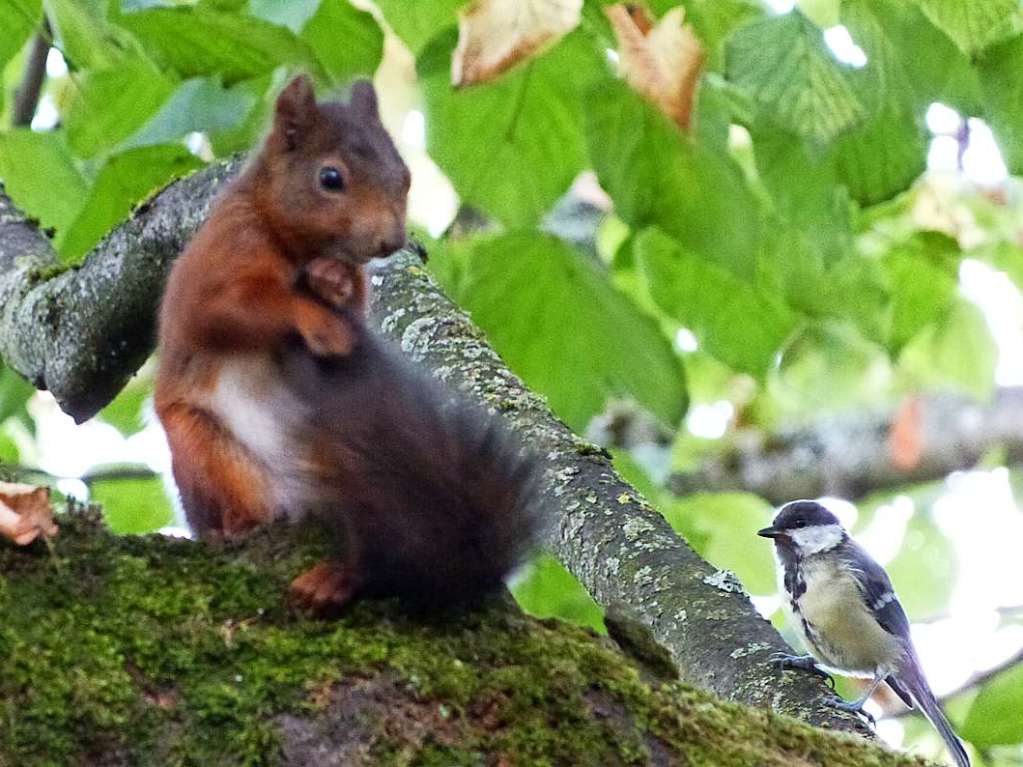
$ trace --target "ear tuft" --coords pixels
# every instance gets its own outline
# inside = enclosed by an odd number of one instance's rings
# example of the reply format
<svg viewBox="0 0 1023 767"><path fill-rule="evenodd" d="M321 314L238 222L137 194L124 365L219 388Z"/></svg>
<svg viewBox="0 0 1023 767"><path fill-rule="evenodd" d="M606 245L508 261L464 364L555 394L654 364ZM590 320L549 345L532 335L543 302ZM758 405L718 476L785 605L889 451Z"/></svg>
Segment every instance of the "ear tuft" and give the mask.
<svg viewBox="0 0 1023 767"><path fill-rule="evenodd" d="M290 150L294 149L298 142L302 130L312 123L317 113L317 108L312 81L307 75L302 74L295 77L284 89L278 97L275 111L274 132L279 134Z"/></svg>
<svg viewBox="0 0 1023 767"><path fill-rule="evenodd" d="M376 92L371 82L367 80L357 80L352 87L350 99L350 108L360 116L368 118L379 118L378 103Z"/></svg>

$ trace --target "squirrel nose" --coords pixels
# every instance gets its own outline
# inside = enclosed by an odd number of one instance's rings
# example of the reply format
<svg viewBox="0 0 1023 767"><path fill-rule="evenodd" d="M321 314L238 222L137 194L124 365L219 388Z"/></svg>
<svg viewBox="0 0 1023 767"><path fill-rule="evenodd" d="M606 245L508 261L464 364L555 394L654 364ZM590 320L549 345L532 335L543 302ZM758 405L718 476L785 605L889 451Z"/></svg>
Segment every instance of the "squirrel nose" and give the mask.
<svg viewBox="0 0 1023 767"><path fill-rule="evenodd" d="M379 237L377 241L377 252L380 257L385 257L393 253L403 247L406 242L406 234L404 222L397 219L397 217L390 232Z"/></svg>

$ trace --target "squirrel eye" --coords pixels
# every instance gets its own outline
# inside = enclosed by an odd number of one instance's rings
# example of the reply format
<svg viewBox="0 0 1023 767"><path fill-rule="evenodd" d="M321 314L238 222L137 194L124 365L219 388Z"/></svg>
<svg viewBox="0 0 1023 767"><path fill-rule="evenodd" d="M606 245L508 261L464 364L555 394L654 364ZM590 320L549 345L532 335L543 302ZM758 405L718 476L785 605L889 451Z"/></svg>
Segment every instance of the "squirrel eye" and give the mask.
<svg viewBox="0 0 1023 767"><path fill-rule="evenodd" d="M319 179L321 186L325 189L332 191L343 191L345 185L340 170L332 166L325 166L319 170Z"/></svg>

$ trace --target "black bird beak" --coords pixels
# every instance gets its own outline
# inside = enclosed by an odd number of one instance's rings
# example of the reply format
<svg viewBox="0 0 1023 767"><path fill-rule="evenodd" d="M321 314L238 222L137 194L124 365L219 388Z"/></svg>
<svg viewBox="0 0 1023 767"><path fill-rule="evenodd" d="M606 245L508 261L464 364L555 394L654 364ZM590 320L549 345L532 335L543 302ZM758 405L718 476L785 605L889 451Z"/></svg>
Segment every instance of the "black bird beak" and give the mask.
<svg viewBox="0 0 1023 767"><path fill-rule="evenodd" d="M770 526L762 529L757 532L757 535L766 538L776 538L784 535L784 532L772 526Z"/></svg>

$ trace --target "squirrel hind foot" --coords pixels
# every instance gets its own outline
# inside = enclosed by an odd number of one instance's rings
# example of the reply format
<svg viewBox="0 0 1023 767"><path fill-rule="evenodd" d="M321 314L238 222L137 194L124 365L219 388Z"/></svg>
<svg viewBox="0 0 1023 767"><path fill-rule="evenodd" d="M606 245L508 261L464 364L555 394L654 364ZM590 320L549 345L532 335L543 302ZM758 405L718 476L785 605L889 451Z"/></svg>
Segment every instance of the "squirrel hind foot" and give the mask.
<svg viewBox="0 0 1023 767"><path fill-rule="evenodd" d="M295 605L317 617L331 617L339 615L358 592L358 582L351 569L334 560L326 560L317 564L294 579L290 586L291 599Z"/></svg>

